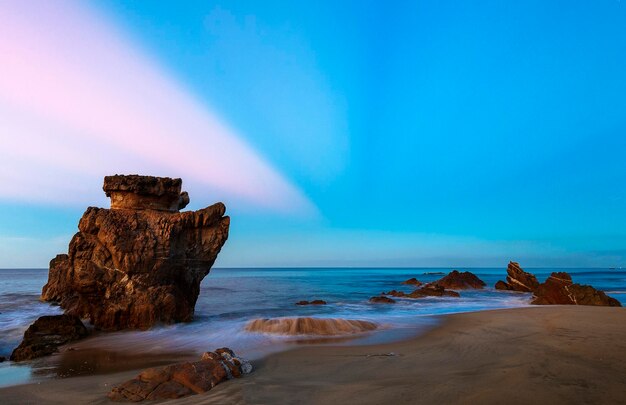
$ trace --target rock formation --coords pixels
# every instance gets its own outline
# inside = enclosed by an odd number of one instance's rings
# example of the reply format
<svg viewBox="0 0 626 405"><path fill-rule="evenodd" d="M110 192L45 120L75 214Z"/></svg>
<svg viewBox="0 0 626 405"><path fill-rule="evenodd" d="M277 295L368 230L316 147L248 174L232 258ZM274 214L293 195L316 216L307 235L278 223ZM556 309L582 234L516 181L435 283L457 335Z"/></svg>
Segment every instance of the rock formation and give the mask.
<svg viewBox="0 0 626 405"><path fill-rule="evenodd" d="M467 271L462 273L457 270L454 270L442 278L430 284L442 287L445 289L457 290L472 289L482 289L486 284L474 274Z"/></svg>
<svg viewBox="0 0 626 405"><path fill-rule="evenodd" d="M448 290L441 286L432 284L428 284L423 287L419 288L408 294L401 291L393 290L386 292L380 293L383 295L390 295L395 297L406 298L422 298L430 296L437 297L447 296L452 297L460 297L459 293L454 291Z"/></svg>
<svg viewBox="0 0 626 405"><path fill-rule="evenodd" d="M105 177L103 190L111 199L111 209L89 207L79 222L79 231L71 240L68 254L59 255L51 261L48 282L43 288L42 300L59 302L66 313L89 319L96 328L104 330L116 330L128 328L148 328L159 322L167 323L188 321L192 319L202 279L207 275L228 235L230 219L225 214L225 205L218 203L197 211L177 212L190 201L186 192L181 193L181 180L146 176L116 176Z"/></svg>
<svg viewBox="0 0 626 405"><path fill-rule="evenodd" d="M326 305L327 303L326 301L322 300L316 300L308 301L304 300L296 303L296 305L302 306L311 305Z"/></svg>
<svg viewBox="0 0 626 405"><path fill-rule="evenodd" d="M218 384L232 378L238 378L253 371L249 362L237 357L233 351L227 348L222 348L211 352L205 352L202 356L200 361L177 364L144 370L135 378L113 388L107 396L114 401L126 401L139 402L145 400L158 400L173 399L206 392Z"/></svg>
<svg viewBox="0 0 626 405"><path fill-rule="evenodd" d="M534 275L526 272L521 268L517 262L511 262L508 265L506 282L502 281L498 281L495 286L496 289L501 290L506 290L522 292L533 292L539 285L539 283Z"/></svg>
<svg viewBox="0 0 626 405"><path fill-rule="evenodd" d="M384 296L381 295L381 296L370 297L369 302L376 303L383 303L392 304L396 303L396 300L394 300L388 297Z"/></svg>
<svg viewBox="0 0 626 405"><path fill-rule="evenodd" d="M605 293L587 285L574 284L570 275L565 272L553 272L544 283L540 284L534 292L534 298L531 304L542 305L582 305L605 306L621 306L620 302L615 299L608 296Z"/></svg>
<svg viewBox="0 0 626 405"><path fill-rule="evenodd" d="M421 286L423 283L418 280L414 277L402 282L402 284L409 285Z"/></svg>
<svg viewBox="0 0 626 405"><path fill-rule="evenodd" d="M10 360L16 362L33 359L51 354L57 351L58 347L69 342L81 339L87 336L88 332L86 328L78 317L70 315L56 315L52 316L43 316L37 319L26 331L23 339L19 346L12 352Z"/></svg>
<svg viewBox="0 0 626 405"><path fill-rule="evenodd" d="M343 319L300 317L295 318L254 319L246 325L245 331L285 335L316 335L327 336L352 334L375 330L378 326L374 323L368 321Z"/></svg>

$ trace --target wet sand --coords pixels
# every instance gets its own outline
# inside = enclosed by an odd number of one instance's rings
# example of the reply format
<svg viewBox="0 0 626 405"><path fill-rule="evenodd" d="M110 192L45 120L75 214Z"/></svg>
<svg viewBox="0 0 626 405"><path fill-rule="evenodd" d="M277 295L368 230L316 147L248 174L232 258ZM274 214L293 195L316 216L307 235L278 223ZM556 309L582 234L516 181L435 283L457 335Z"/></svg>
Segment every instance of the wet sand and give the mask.
<svg viewBox="0 0 626 405"><path fill-rule="evenodd" d="M550 306L478 312L446 316L441 325L421 336L402 342L368 346L302 346L289 351L272 355L261 361L253 362L256 368L252 375L222 384L205 394L172 401L178 404L416 404L503 404L576 404L581 403L626 404L626 308ZM138 370L119 373L60 379L0 389L0 402L4 404L28 404L51 403L57 404L110 403L105 396L112 386L136 375Z"/></svg>

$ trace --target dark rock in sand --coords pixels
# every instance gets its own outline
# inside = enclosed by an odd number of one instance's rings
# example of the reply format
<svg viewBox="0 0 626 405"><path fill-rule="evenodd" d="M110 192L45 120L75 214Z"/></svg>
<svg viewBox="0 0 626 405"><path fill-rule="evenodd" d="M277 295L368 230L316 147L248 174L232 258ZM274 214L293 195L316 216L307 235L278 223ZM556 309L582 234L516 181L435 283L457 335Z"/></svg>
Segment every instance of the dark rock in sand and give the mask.
<svg viewBox="0 0 626 405"><path fill-rule="evenodd" d="M128 328L146 329L159 322L165 323L184 322L192 319L202 279L207 275L228 235L230 219L225 214L225 206L219 203L197 211L178 212L188 201L188 195L180 192L182 180L176 179L132 175L128 176L106 176L103 189L112 200L111 209L89 207L79 222L79 231L71 240L68 254L59 255L51 261L48 282L43 288L42 300L57 302L69 314L90 319L97 329L116 330Z"/></svg>
<svg viewBox="0 0 626 405"><path fill-rule="evenodd" d="M496 282L495 288L499 290L505 290L523 292L533 292L539 285L539 283L534 275L524 271L517 262L511 262L508 265L506 282L500 281Z"/></svg>
<svg viewBox="0 0 626 405"><path fill-rule="evenodd" d="M52 316L43 316L36 320L26 331L23 339L19 346L15 349L11 355L10 360L18 362L20 361L29 360L51 354L57 351L59 346L85 337L89 334L86 328L78 317L70 315L56 315Z"/></svg>
<svg viewBox="0 0 626 405"><path fill-rule="evenodd" d="M610 306L621 307L620 302L613 298L606 295L605 293L587 285L574 284L570 275L565 272L553 272L544 283L540 284L534 292L534 298L531 304L542 305L581 305L604 306Z"/></svg>
<svg viewBox="0 0 626 405"><path fill-rule="evenodd" d="M326 301L322 300L318 300L308 301L304 300L296 303L296 305L304 306L305 305L326 305L327 303Z"/></svg>
<svg viewBox="0 0 626 405"><path fill-rule="evenodd" d="M173 399L206 392L222 382L232 378L238 378L253 371L250 363L238 357L228 348L222 348L212 352L207 352L203 354L200 361L177 364L144 370L135 378L113 388L108 395L112 401L126 401L137 402L145 400L158 400Z"/></svg>
<svg viewBox="0 0 626 405"><path fill-rule="evenodd" d="M382 296L377 296L369 298L371 299L368 300L373 303L383 303L392 304L396 303L396 300L394 300L388 297Z"/></svg>
<svg viewBox="0 0 626 405"><path fill-rule="evenodd" d="M457 270L454 270L442 278L430 284L442 287L445 289L457 290L472 289L482 289L486 284L474 274L467 271L462 273Z"/></svg>
<svg viewBox="0 0 626 405"><path fill-rule="evenodd" d="M424 284L415 278L412 278L407 280L403 282L402 283L402 284L409 285L422 286L420 285Z"/></svg>

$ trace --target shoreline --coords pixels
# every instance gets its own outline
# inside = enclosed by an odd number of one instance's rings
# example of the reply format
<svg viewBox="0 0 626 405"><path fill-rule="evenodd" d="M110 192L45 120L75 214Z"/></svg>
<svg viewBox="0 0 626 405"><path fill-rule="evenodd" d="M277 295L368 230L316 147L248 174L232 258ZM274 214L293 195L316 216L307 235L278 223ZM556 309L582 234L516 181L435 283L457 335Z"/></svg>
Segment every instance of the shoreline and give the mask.
<svg viewBox="0 0 626 405"><path fill-rule="evenodd" d="M370 345L300 345L253 362L255 369L251 375L224 383L205 394L174 400L176 404L245 403L287 403L310 404L337 403L527 403L534 400L543 403L626 403L626 309L619 308L569 306L552 306L493 310L443 315L439 324L416 337L396 342ZM53 403L112 403L105 397L111 387L137 375L140 369L121 372L47 380L29 384L0 388L0 398L5 404Z"/></svg>

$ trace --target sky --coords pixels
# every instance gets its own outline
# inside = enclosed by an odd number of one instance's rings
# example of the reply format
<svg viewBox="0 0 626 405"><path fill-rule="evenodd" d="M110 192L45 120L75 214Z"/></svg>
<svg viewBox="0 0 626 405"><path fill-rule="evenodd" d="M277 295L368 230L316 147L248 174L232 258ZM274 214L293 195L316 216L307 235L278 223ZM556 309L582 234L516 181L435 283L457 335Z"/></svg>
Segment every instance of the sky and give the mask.
<svg viewBox="0 0 626 405"><path fill-rule="evenodd" d="M202 1L174 2L86 1L26 2L10 0L0 2L0 267L46 267L52 257L65 251L86 206L109 206L102 190L102 177L117 173L181 177L194 210L223 200L232 219L230 237L215 265L223 267L361 266L505 267L510 259L529 267L626 267L626 3L618 0L505 2L499 1Z"/></svg>

